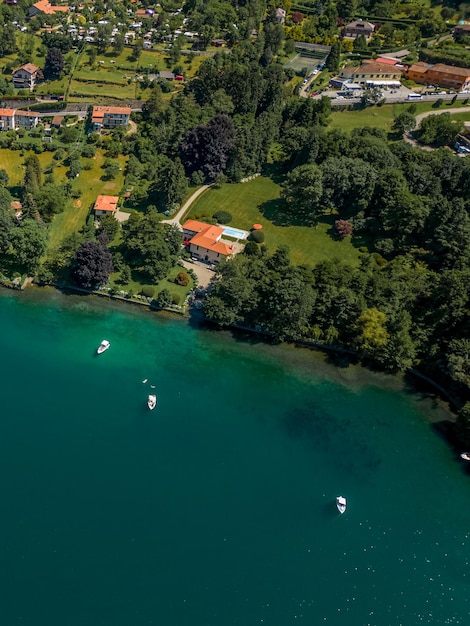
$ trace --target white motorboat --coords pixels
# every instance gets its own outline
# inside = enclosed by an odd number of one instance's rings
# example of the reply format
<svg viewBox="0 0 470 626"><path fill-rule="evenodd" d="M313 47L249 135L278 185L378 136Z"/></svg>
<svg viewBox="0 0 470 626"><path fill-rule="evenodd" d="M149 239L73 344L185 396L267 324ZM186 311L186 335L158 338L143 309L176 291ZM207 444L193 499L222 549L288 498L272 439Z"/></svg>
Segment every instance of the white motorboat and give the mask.
<svg viewBox="0 0 470 626"><path fill-rule="evenodd" d="M147 404L149 409L152 410L156 407L157 401L157 396L153 394L152 394L148 396Z"/></svg>
<svg viewBox="0 0 470 626"><path fill-rule="evenodd" d="M336 499L336 504L338 511L342 514L346 511L347 503L346 499L342 496L338 496Z"/></svg>
<svg viewBox="0 0 470 626"><path fill-rule="evenodd" d="M97 350L97 354L101 354L107 350L110 346L110 342L106 340L103 340Z"/></svg>
<svg viewBox="0 0 470 626"><path fill-rule="evenodd" d="M470 461L470 452L465 452L460 455L463 460Z"/></svg>

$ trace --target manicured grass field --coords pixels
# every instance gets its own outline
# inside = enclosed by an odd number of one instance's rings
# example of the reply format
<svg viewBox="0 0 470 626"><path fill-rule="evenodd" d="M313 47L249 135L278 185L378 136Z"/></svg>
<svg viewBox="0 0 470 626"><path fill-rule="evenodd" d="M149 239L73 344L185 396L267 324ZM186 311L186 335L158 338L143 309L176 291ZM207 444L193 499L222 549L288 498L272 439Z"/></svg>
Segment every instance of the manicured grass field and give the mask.
<svg viewBox="0 0 470 626"><path fill-rule="evenodd" d="M337 111L332 113L330 122L327 128L339 128L348 132L355 128L366 126L382 128L388 132L390 131L395 118L409 107L411 103L403 103L401 104L387 104L380 107L375 106L355 111ZM449 103L444 103L440 108L436 109L431 102L415 102L416 108L416 115L429 111L438 111L443 113L452 109L464 106L463 101L459 101L451 105L449 100Z"/></svg>
<svg viewBox="0 0 470 626"><path fill-rule="evenodd" d="M171 295L178 295L180 304L182 305L187 295L194 285L194 280L190 277L190 282L186 287L178 285L174 282L176 277L179 272L186 271L184 267L177 265L171 269L169 273L166 277L155 284L147 283L145 281L141 282L134 280L127 284L122 284L119 282L120 274L116 273L111 274L110 279L110 286L126 292L131 292L136 295L139 295L144 287L149 287L155 289L154 295L157 296L159 292L167 288ZM133 278L139 278L136 274Z"/></svg>
<svg viewBox="0 0 470 626"><path fill-rule="evenodd" d="M125 156L114 159L120 163L122 169L113 181L101 181L103 171L101 167L105 159L102 151L98 150L93 161L93 170L83 170L73 182L73 190L79 189L82 193L78 201L71 199L64 211L55 217L49 228L49 249L57 248L64 239L74 232L78 232L85 223L91 207L98 195L119 195L123 185L124 180Z"/></svg>
<svg viewBox="0 0 470 626"><path fill-rule="evenodd" d="M352 245L349 239L339 241L332 237L329 232L334 221L335 216L325 216L317 227L299 226L282 226L282 217L279 185L268 177L259 177L246 183L234 184L223 184L220 189L210 189L200 196L191 209L187 217L195 219L212 216L215 211L223 209L228 211L234 216L230 226L237 228L248 230L256 223L262 224L266 239L265 243L269 250L273 251L280 245L290 246L292 263L312 265L329 258L341 258L353 264L358 263L358 252Z"/></svg>

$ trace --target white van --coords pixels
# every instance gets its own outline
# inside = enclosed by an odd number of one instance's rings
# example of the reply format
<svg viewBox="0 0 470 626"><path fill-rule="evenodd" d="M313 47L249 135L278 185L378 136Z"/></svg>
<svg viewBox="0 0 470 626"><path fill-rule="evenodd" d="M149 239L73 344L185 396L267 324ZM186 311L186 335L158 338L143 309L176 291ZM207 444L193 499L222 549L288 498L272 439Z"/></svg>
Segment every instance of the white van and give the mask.
<svg viewBox="0 0 470 626"><path fill-rule="evenodd" d="M420 100L422 99L422 95L417 93L411 93L407 95L407 100Z"/></svg>

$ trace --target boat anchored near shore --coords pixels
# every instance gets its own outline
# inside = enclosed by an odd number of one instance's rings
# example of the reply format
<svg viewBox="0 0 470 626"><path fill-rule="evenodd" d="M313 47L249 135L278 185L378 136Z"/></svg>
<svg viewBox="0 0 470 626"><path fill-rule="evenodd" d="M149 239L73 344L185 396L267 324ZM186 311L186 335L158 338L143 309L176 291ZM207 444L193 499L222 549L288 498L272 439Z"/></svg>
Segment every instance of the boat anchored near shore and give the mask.
<svg viewBox="0 0 470 626"><path fill-rule="evenodd" d="M157 397L155 394L151 394L148 396L147 405L150 410L152 410L156 407L157 401Z"/></svg>
<svg viewBox="0 0 470 626"><path fill-rule="evenodd" d="M463 460L470 461L470 452L465 452L460 455L460 456Z"/></svg>
<svg viewBox="0 0 470 626"><path fill-rule="evenodd" d="M97 354L101 354L107 350L108 350L110 346L110 342L107 340L102 340L101 344L100 345L97 349Z"/></svg>

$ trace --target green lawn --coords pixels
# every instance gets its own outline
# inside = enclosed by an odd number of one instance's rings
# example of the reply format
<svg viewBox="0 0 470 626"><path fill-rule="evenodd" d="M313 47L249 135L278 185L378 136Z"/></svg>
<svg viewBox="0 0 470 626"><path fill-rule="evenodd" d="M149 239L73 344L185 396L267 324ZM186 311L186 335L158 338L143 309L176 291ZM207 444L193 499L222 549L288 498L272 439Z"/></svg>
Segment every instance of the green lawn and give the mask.
<svg viewBox="0 0 470 626"><path fill-rule="evenodd" d="M184 287L175 283L175 278L179 272L188 271L183 267L177 265L172 268L167 276L155 285L144 281L140 282L137 273L133 271L132 281L127 284L119 283L120 273L113 273L110 277L110 286L126 292L131 292L136 295L141 294L143 287L155 288L155 296L166 287L172 296L177 295L179 298L179 304L182 305L189 292L194 286L194 282L191 276L188 286Z"/></svg>
<svg viewBox="0 0 470 626"><path fill-rule="evenodd" d="M93 170L83 170L73 182L73 188L81 190L82 194L78 201L71 199L63 212L55 216L49 228L49 249L56 249L64 239L71 234L78 231L85 223L91 207L95 202L97 195L119 195L122 189L124 178L125 157L118 157L117 161L121 164L122 170L113 181L102 181L103 170L101 168L105 158L101 150L98 150L93 161ZM55 169L55 176L59 179Z"/></svg>
<svg viewBox="0 0 470 626"><path fill-rule="evenodd" d="M395 118L409 107L411 103L403 103L399 104L387 104L380 107L375 106L355 111L336 111L331 114L331 120L328 126L330 128L339 128L348 132L355 128L366 126L382 128L388 132L390 131ZM443 113L450 110L464 106L463 101L458 101L452 105L448 103L443 104L439 109L435 109L432 102L416 102L416 114L435 110Z"/></svg>
<svg viewBox="0 0 470 626"><path fill-rule="evenodd" d="M292 263L312 265L328 258L341 258L352 264L358 263L358 252L352 245L349 239L339 241L330 236L329 232L334 221L335 216L325 216L317 227L299 226L282 226L282 220L280 194L280 186L268 177L259 177L249 182L237 184L223 184L220 189L210 189L197 199L187 217L195 219L212 216L215 211L223 209L228 211L234 216L230 226L248 230L256 223L262 224L266 239L265 243L271 252L281 245L290 246Z"/></svg>

